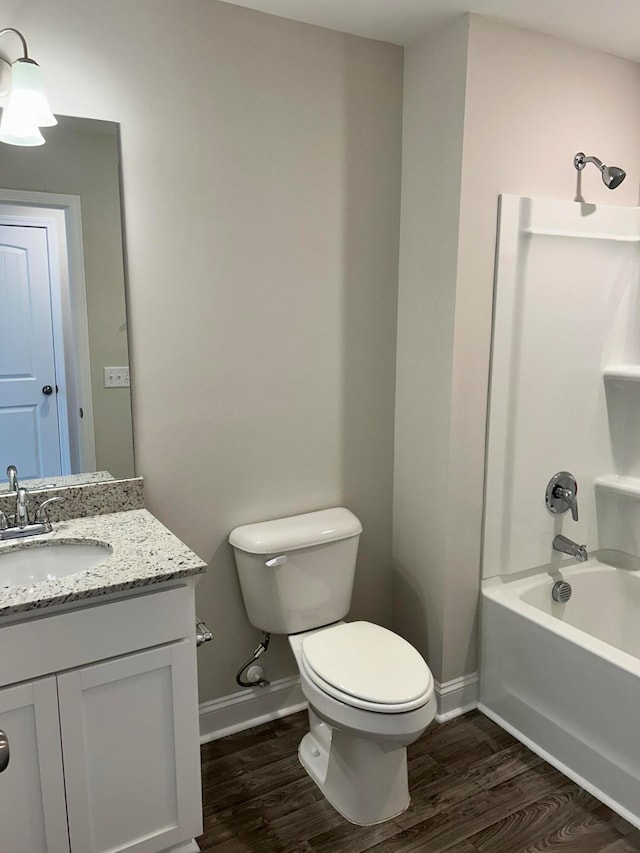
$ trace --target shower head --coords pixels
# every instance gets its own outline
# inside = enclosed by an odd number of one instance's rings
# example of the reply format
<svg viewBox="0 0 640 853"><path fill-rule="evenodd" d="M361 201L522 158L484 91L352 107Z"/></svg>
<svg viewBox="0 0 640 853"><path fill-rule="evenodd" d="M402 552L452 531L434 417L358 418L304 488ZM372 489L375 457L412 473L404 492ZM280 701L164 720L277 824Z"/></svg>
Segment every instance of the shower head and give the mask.
<svg viewBox="0 0 640 853"><path fill-rule="evenodd" d="M606 165L602 171L602 177L605 184L608 188L612 190L618 187L622 183L626 176L626 172L618 166L612 166L606 167Z"/></svg>
<svg viewBox="0 0 640 853"><path fill-rule="evenodd" d="M611 190L615 189L622 183L626 176L626 172L618 166L607 166L598 158L594 156L587 156L581 152L575 155L574 160L574 165L577 171L582 171L587 163L593 163L600 170L604 184Z"/></svg>

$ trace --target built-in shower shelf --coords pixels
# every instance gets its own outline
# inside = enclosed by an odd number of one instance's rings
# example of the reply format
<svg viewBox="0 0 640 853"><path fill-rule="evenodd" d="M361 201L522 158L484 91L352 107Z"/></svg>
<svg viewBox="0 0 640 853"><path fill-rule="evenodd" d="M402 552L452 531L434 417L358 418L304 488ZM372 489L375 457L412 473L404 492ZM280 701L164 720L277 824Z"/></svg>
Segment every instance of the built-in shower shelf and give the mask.
<svg viewBox="0 0 640 853"><path fill-rule="evenodd" d="M623 380L636 382L640 382L640 364L619 364L605 367L603 373L605 379L619 380Z"/></svg>
<svg viewBox="0 0 640 853"><path fill-rule="evenodd" d="M634 498L640 499L640 478L628 476L610 474L612 475L603 475L596 478L595 483L596 487L618 494Z"/></svg>
<svg viewBox="0 0 640 853"><path fill-rule="evenodd" d="M533 227L522 228L522 233L536 235L594 239L634 243L640 242L640 236L632 234L619 234L607 232L596 232L586 233L582 230L566 229L552 226L548 227Z"/></svg>

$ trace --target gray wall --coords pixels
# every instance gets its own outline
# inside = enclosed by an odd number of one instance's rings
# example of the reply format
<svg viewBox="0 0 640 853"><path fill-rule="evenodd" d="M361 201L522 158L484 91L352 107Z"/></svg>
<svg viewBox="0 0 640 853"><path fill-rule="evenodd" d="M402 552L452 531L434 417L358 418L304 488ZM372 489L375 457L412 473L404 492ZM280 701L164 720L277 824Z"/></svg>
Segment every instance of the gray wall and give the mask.
<svg viewBox="0 0 640 853"><path fill-rule="evenodd" d="M365 525L352 613L388 624L391 618L391 543L393 431L403 55L400 48L284 20L208 0L137 0L88 5L80 0L28 0L15 6L4 22L25 31L31 52L44 69L54 112L121 121L137 469L145 477L150 509L210 564L198 588L198 610L215 632L217 640L200 650L201 701L235 691L234 672L255 646L258 634L246 621L227 535L238 524L339 504L350 507ZM285 641L279 641L264 660L270 679L296 671Z"/></svg>
<svg viewBox="0 0 640 853"><path fill-rule="evenodd" d="M396 407L393 552L394 569L394 626L425 656L437 680L442 678L444 649L443 642L446 596L447 529L442 519L447 507L451 448L449 437L454 321L465 97L468 26L463 17L407 49L405 65L401 235Z"/></svg>
<svg viewBox="0 0 640 853"><path fill-rule="evenodd" d="M589 203L638 204L638 152L640 148L640 113L628 107L640 99L640 65L561 40L470 15L442 31L412 44L406 51L403 186L399 299L399 325L394 537L395 583L395 625L424 651L438 681L446 683L476 670L476 616L480 574L486 420L498 194L504 193L574 200L578 189L573 157L578 150L593 152L628 169L628 178L615 193L605 189L595 170L582 178L582 193Z"/></svg>

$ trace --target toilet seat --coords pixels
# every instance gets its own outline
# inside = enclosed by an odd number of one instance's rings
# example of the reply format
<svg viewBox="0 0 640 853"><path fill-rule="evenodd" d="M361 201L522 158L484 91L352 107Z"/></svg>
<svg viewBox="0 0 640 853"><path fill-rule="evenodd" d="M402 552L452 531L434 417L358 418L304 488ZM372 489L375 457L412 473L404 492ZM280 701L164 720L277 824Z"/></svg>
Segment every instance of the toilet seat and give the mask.
<svg viewBox="0 0 640 853"><path fill-rule="evenodd" d="M320 689L329 695L350 706L380 713L402 713L426 705L433 693L433 677L425 661L415 648L396 634L380 626L363 622L342 623L305 635L301 645L301 664L307 677Z"/></svg>

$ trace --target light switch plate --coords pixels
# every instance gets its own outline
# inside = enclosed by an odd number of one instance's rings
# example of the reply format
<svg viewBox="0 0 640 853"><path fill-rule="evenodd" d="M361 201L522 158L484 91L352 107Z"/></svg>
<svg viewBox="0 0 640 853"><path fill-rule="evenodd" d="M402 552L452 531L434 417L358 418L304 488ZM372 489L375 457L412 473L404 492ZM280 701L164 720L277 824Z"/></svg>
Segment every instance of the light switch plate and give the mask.
<svg viewBox="0 0 640 853"><path fill-rule="evenodd" d="M126 388L130 387L130 372L128 366L123 366L119 367L104 367L104 388Z"/></svg>

